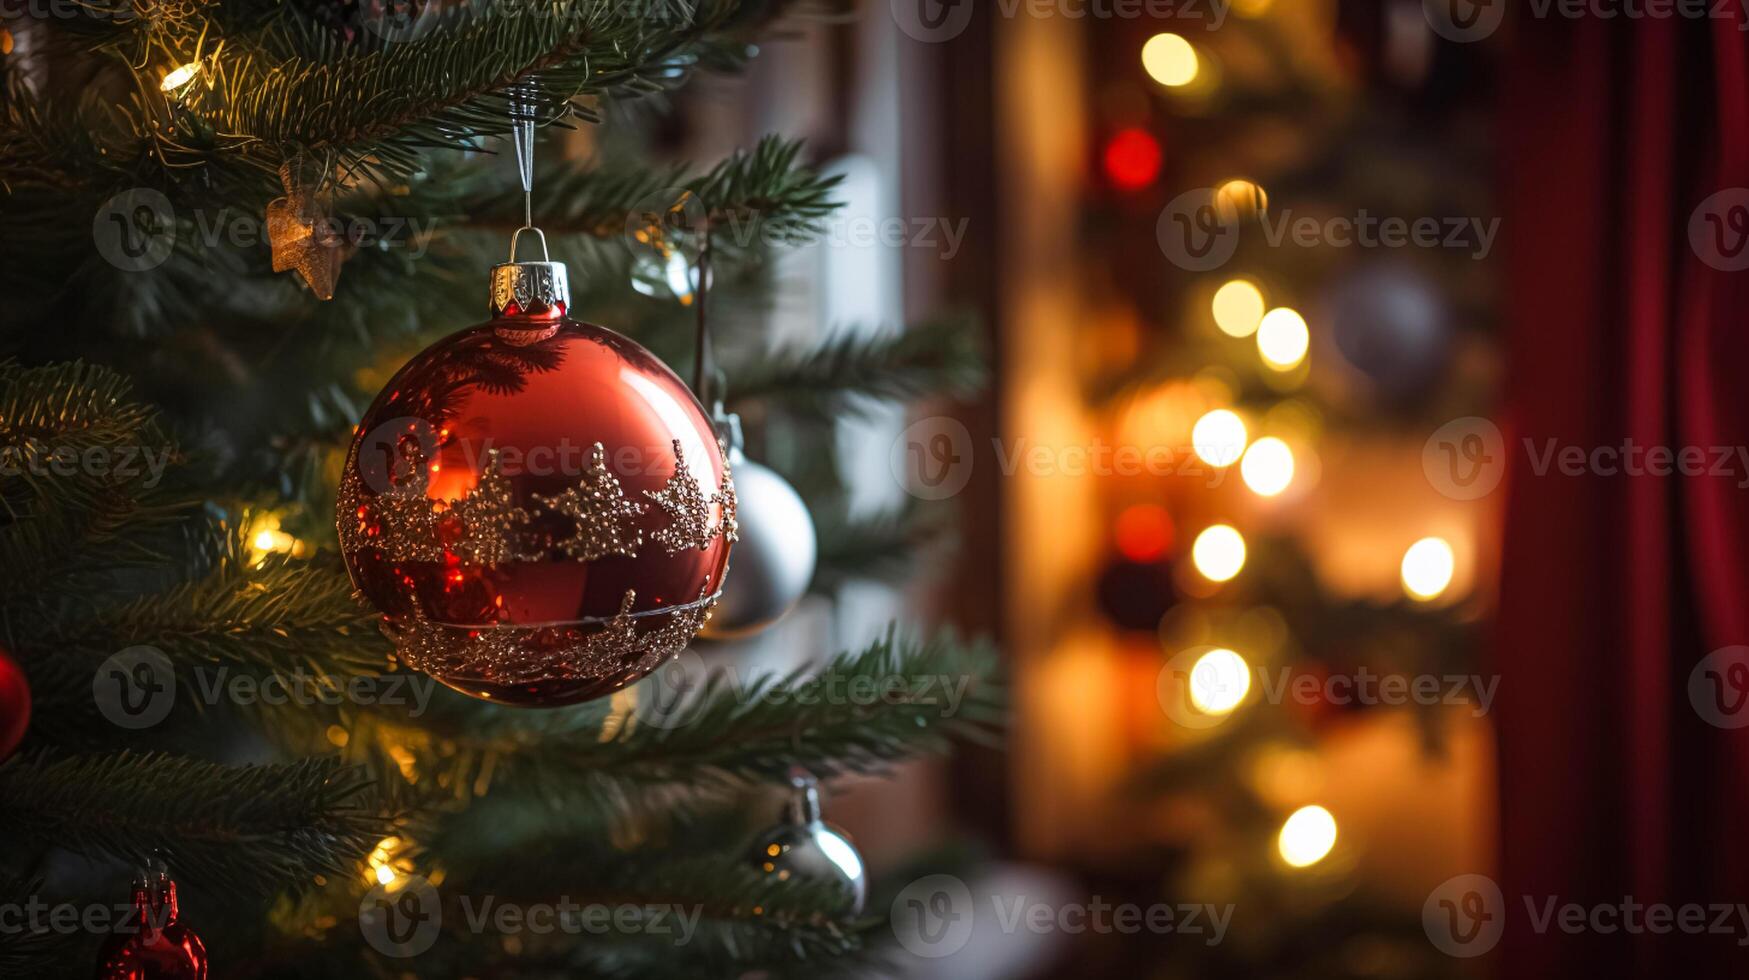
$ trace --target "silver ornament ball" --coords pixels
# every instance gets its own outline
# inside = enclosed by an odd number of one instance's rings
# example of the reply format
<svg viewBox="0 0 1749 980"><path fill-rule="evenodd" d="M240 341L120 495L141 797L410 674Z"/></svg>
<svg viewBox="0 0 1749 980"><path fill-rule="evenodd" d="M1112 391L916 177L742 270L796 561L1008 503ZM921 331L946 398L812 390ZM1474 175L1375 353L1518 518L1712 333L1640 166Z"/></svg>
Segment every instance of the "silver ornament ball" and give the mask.
<svg viewBox="0 0 1749 980"><path fill-rule="evenodd" d="M803 499L782 477L768 467L748 459L733 445L728 458L736 489L739 536L731 551L721 597L700 634L711 639L733 639L749 636L771 626L788 613L805 594L815 571L817 552L816 531Z"/></svg>
<svg viewBox="0 0 1749 980"><path fill-rule="evenodd" d="M784 808L780 823L756 840L751 856L757 870L784 881L837 882L845 899L842 908L833 910L846 918L861 914L866 899L867 879L861 855L845 835L822 821L819 794L812 777L792 777L793 795Z"/></svg>

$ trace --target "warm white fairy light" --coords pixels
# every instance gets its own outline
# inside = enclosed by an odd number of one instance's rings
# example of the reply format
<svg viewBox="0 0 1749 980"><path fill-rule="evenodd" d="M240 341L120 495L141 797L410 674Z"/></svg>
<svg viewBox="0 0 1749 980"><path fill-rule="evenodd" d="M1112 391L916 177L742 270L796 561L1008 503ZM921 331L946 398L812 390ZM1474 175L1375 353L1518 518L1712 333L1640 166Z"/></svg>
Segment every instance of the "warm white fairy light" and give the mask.
<svg viewBox="0 0 1749 980"><path fill-rule="evenodd" d="M200 69L200 63L197 61L184 64L174 69L164 76L161 82L161 90L167 93L174 92L192 81Z"/></svg>
<svg viewBox="0 0 1749 980"><path fill-rule="evenodd" d="M1143 46L1141 56L1144 68L1156 82L1169 87L1180 87L1188 84L1196 78L1199 70L1199 59L1194 47L1182 36L1171 33L1161 33L1153 36Z"/></svg>
<svg viewBox="0 0 1749 980"><path fill-rule="evenodd" d="M1217 716L1230 713L1243 702L1250 689L1251 683L1249 665L1237 652L1224 648L1216 648L1205 653L1196 660L1191 669L1188 681L1189 696L1193 706L1205 714Z"/></svg>
<svg viewBox="0 0 1749 980"><path fill-rule="evenodd" d="M1223 333L1236 338L1248 337L1256 332L1265 312L1265 299L1260 289L1253 283L1244 279L1233 279L1222 285L1213 296L1211 304L1213 316L1217 326Z"/></svg>
<svg viewBox="0 0 1749 980"><path fill-rule="evenodd" d="M1286 863L1295 868L1308 867L1325 858L1335 846L1338 833L1337 823L1331 812L1321 806L1313 805L1300 808L1287 818L1280 831L1277 842L1279 854Z"/></svg>
<svg viewBox="0 0 1749 980"><path fill-rule="evenodd" d="M1198 572L1213 582L1225 582L1236 576L1243 567L1246 559L1246 544L1241 533L1230 525L1216 524L1205 529L1198 534L1192 545L1192 561Z"/></svg>
<svg viewBox="0 0 1749 980"><path fill-rule="evenodd" d="M1265 437L1254 442L1246 451L1240 464L1241 477L1248 488L1260 496L1273 497L1284 491L1292 482L1295 470L1294 455L1286 443L1276 437Z"/></svg>
<svg viewBox="0 0 1749 980"><path fill-rule="evenodd" d="M1193 450L1200 459L1212 466L1225 467L1239 460L1246 447L1248 435L1244 421L1235 413L1226 409L1216 409L1201 416L1193 426L1191 435Z"/></svg>
<svg viewBox="0 0 1749 980"><path fill-rule="evenodd" d="M1427 537L1416 542L1405 551L1401 564L1401 580L1405 592L1414 599L1426 601L1436 598L1446 590L1452 580L1455 569L1455 558L1453 550L1448 542L1438 537Z"/></svg>
<svg viewBox="0 0 1749 980"><path fill-rule="evenodd" d="M1264 314L1257 328L1256 334L1259 353L1266 364L1273 369L1283 371L1294 369L1305 359L1309 346L1309 331L1305 321L1298 312L1286 307L1279 307Z"/></svg>

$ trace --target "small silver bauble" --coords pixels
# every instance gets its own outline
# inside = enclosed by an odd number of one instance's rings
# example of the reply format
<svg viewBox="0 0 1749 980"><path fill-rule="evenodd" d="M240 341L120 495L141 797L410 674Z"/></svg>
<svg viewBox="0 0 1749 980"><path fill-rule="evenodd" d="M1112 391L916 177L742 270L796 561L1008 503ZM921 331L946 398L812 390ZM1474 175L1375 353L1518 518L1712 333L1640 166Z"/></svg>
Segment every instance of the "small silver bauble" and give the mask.
<svg viewBox="0 0 1749 980"><path fill-rule="evenodd" d="M732 415L719 418L719 426L729 445L729 468L733 472L737 499L738 539L731 553L721 596L700 634L711 639L743 638L768 628L789 613L806 592L815 572L818 542L811 517L800 495L774 470L746 458L741 450L738 418Z"/></svg>
<svg viewBox="0 0 1749 980"><path fill-rule="evenodd" d="M841 884L845 905L837 911L847 918L860 914L865 903L867 883L861 854L841 831L823 822L817 785L811 775L798 773L791 776L793 794L783 810L780 823L762 835L756 842L751 856L757 869L782 881L835 882Z"/></svg>

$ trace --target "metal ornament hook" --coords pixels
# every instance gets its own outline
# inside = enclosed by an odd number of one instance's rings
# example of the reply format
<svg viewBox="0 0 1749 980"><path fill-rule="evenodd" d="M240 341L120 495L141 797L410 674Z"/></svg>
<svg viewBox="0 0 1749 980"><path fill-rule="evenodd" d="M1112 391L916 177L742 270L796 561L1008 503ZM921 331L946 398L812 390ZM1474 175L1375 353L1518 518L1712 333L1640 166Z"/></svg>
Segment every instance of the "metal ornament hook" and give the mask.
<svg viewBox="0 0 1749 980"><path fill-rule="evenodd" d="M550 255L544 234L539 228L531 225L525 225L513 231L510 247L508 263L517 263L517 247L520 234L526 231L532 231L539 239L543 257L538 261L551 262Z"/></svg>

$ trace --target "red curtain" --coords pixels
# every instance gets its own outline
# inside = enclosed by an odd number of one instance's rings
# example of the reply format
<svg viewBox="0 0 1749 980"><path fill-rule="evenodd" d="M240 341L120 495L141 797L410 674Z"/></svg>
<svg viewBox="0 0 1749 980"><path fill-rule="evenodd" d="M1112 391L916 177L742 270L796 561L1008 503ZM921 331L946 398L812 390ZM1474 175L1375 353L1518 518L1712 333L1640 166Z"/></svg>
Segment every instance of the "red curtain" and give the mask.
<svg viewBox="0 0 1749 980"><path fill-rule="evenodd" d="M1526 445L1597 447L1749 447L1749 271L1725 272L1702 260L1688 238L1689 216L1710 194L1749 183L1749 41L1739 4L1728 19L1519 19L1501 78L1504 325L1508 350L1509 490L1496 655L1503 679L1498 704L1502 823L1500 883L1509 908L1496 971L1503 977L1724 977L1749 971L1749 927L1733 912L1730 935L1536 931L1525 902L1586 905L1749 903L1749 728L1730 730L1704 722L1688 699L1689 674L1709 651L1749 641L1749 491L1744 460L1733 456L1730 472L1697 476L1536 474Z"/></svg>

